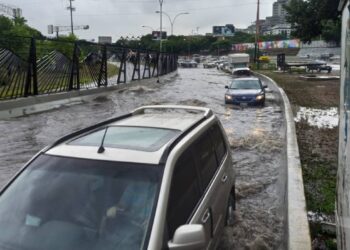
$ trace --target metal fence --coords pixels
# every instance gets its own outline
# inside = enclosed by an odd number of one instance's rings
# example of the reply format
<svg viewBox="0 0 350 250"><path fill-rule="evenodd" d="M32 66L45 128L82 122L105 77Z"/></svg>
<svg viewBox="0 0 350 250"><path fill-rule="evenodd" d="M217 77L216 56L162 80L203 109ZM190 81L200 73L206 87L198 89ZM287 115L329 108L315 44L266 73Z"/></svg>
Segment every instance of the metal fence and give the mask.
<svg viewBox="0 0 350 250"><path fill-rule="evenodd" d="M38 39L22 37L0 37L0 100L9 99L77 90L96 88L127 83L131 81L151 78L167 74L177 69L177 56L174 54L160 53L156 51L151 51L138 49L134 49L112 45L104 45L86 42L69 42L57 40L45 39Z"/></svg>

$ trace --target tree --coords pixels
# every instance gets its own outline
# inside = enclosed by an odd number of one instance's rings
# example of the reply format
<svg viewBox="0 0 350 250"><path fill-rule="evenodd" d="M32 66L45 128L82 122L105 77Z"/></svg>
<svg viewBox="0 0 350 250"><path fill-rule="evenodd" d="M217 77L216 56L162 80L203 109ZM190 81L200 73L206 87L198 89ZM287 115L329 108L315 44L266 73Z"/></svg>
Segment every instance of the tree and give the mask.
<svg viewBox="0 0 350 250"><path fill-rule="evenodd" d="M0 35L4 35L11 31L13 29L14 25L12 21L8 18L4 16L0 15Z"/></svg>
<svg viewBox="0 0 350 250"><path fill-rule="evenodd" d="M288 5L284 6L287 12L287 21L292 24L293 31L292 35L299 38L304 42L310 43L314 38L321 36L328 41L332 41L339 42L341 37L337 34L340 34L340 18L337 10L340 0L291 0Z"/></svg>

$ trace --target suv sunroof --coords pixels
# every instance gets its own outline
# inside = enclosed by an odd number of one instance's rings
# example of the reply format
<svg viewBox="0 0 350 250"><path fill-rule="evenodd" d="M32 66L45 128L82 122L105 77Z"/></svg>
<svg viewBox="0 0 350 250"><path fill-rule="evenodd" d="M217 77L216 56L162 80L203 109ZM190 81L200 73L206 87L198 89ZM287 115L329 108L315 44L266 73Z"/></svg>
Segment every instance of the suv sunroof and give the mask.
<svg viewBox="0 0 350 250"><path fill-rule="evenodd" d="M173 130L160 128L138 127L113 126L108 128L103 145L106 147L135 150L153 152L158 150L168 142L182 132L179 130ZM98 131L78 138L68 143L69 145L84 146L93 146L100 147L106 128Z"/></svg>

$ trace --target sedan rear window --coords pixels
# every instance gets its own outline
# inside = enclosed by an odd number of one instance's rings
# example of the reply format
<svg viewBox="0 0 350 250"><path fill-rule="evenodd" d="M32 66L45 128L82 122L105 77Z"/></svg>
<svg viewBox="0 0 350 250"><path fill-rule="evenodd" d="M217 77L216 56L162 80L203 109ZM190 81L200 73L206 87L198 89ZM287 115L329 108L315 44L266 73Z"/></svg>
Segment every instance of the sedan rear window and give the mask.
<svg viewBox="0 0 350 250"><path fill-rule="evenodd" d="M139 127L135 127L113 126L106 129L100 130L96 132L78 138L70 142L69 145L90 146L100 146L102 142L104 134L106 133L103 145L107 147L116 148L136 150L144 151L153 152L158 150L172 139L182 132L178 130L165 129L161 128Z"/></svg>
<svg viewBox="0 0 350 250"><path fill-rule="evenodd" d="M146 248L152 224L162 173L162 169L157 166L126 163L121 163L76 159L42 155L23 172L15 181L0 197L0 249L27 250L92 250L141 249Z"/></svg>
<svg viewBox="0 0 350 250"><path fill-rule="evenodd" d="M260 81L258 80L253 79L251 80L245 80L235 79L237 80L233 80L230 86L230 89L261 89Z"/></svg>

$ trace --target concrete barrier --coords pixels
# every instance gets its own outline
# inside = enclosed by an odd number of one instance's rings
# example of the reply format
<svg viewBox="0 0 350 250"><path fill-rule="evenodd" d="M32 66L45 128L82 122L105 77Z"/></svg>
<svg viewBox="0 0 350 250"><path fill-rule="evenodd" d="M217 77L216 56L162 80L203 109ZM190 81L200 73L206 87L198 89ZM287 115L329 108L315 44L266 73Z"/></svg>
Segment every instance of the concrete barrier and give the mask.
<svg viewBox="0 0 350 250"><path fill-rule="evenodd" d="M294 117L289 100L283 89L279 88L276 82L270 78L264 75L255 73L259 76L266 79L272 83L275 84L283 99L285 113L285 117L287 129L286 128L287 148L287 168L288 166L287 175L288 175L287 182L287 202L288 200L287 209L287 242L289 250L311 250L311 240L308 220L307 217L307 213L305 195L303 181L302 171L295 127Z"/></svg>
<svg viewBox="0 0 350 250"><path fill-rule="evenodd" d="M103 87L91 89L79 90L61 93L26 97L28 98L23 98L5 101L0 101L0 119L4 119L18 117L46 111L53 109L58 108L64 105L69 105L76 104L80 103L90 96L117 90L130 87L141 84L153 83L157 82L157 78L153 78L149 79L146 79L135 81L125 84L116 85L107 87ZM160 77L160 82L165 81L174 77L178 74L174 72L167 75Z"/></svg>

